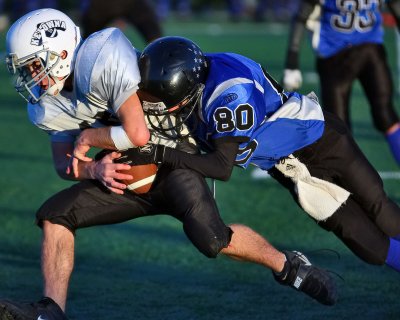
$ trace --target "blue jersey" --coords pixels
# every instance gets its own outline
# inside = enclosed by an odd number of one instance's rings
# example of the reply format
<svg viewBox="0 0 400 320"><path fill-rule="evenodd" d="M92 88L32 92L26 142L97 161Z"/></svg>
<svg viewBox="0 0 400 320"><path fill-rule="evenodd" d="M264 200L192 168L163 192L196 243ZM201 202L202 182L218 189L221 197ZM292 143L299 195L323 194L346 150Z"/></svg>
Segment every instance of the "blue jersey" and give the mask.
<svg viewBox="0 0 400 320"><path fill-rule="evenodd" d="M265 72L259 64L241 55L229 53L206 54L210 64L210 68L201 101L200 115L201 121L197 128L196 136L201 144L210 144L210 140L225 138L233 139L241 144L236 159L236 164L245 168L251 163L263 169L269 169L278 161L299 149L314 142L322 135L324 127L324 121L321 108L317 102L297 93L284 93L280 86Z"/></svg>
<svg viewBox="0 0 400 320"><path fill-rule="evenodd" d="M321 12L318 23L314 26L313 46L318 56L323 57L329 57L346 48L365 43L377 43L379 44L383 42L383 35L382 18L379 7L381 1L377 0L321 0Z"/></svg>

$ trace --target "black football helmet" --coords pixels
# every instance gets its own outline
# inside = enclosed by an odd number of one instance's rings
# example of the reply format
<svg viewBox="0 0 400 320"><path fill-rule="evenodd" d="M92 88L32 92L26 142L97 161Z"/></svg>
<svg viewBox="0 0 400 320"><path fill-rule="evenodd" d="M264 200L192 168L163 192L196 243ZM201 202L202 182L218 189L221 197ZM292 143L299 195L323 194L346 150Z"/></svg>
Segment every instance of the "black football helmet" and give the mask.
<svg viewBox="0 0 400 320"><path fill-rule="evenodd" d="M172 137L166 133L174 130L179 133L184 122L189 118L200 99L204 86L208 71L208 65L207 60L202 51L193 41L182 37L170 36L157 39L148 45L142 52L139 58L139 68L141 76L141 80L138 93L142 101L144 111L152 127L159 132L170 137ZM154 123L153 119L157 119L157 124Z"/></svg>

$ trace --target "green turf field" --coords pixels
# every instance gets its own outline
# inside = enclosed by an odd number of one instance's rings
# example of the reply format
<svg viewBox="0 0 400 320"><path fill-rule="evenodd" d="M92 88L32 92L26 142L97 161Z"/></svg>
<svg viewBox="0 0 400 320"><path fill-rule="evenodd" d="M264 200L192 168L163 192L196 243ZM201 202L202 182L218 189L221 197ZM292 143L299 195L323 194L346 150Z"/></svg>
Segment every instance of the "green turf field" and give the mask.
<svg viewBox="0 0 400 320"><path fill-rule="evenodd" d="M76 264L70 287L67 313L72 320L118 320L122 319L211 320L223 319L238 320L272 319L400 319L400 275L389 268L369 266L358 259L332 235L320 229L297 208L287 193L270 179L252 180L251 170L244 171L236 169L229 183L217 182L217 199L223 218L228 223L241 221L264 235L280 249L297 249L307 253L311 260L339 274L344 280L337 278L340 294L338 304L333 307L321 306L304 295L278 285L273 279L269 271L258 266L232 261L223 257L211 261L198 253L187 240L178 222L169 217L155 217L128 222L123 224L79 230L76 237ZM14 299L32 301L41 297L40 250L41 231L34 225L34 212L47 197L71 183L59 180L52 167L49 145L46 135L28 123L23 101L12 89L4 65L0 65L0 139L1 143L0 158L1 167L0 192L1 227L0 238L0 296ZM273 76L280 80L286 46L287 26L279 24L223 23L216 20L207 22L184 23L168 22L165 26L165 34L191 37L206 51L232 51L244 54L261 62ZM353 91L352 108L355 137L378 170L384 172L398 172L397 168L382 137L373 129L366 101L357 84ZM306 41L301 58L307 80L301 92L318 91L318 83L313 74L313 55ZM388 30L386 41L394 78L396 71L394 31ZM400 180L388 179L385 183L387 192L400 204ZM126 32L137 47L142 49L143 43L131 28ZM340 254L340 260L335 254L319 249L334 249ZM1 36L0 50L4 50L4 32Z"/></svg>

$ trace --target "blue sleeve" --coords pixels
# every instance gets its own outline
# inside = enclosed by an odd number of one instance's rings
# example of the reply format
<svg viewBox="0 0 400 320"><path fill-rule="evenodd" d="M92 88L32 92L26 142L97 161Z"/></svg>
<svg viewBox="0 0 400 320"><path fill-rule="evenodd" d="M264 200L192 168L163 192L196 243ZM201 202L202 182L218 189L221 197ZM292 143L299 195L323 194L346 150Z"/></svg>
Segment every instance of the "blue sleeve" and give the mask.
<svg viewBox="0 0 400 320"><path fill-rule="evenodd" d="M312 98L295 93L292 93L288 101L259 127L257 131L253 136L254 152L248 160L243 166L247 166L250 162L264 169L268 169L274 165L280 159L314 142L322 136L324 129L324 118L322 110L318 102Z"/></svg>

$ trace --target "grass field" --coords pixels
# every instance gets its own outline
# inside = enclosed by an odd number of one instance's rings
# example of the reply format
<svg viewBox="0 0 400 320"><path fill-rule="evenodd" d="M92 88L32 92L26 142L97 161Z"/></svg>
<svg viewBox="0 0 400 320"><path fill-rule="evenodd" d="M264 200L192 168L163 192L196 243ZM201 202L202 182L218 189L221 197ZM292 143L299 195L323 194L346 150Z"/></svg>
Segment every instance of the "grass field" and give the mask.
<svg viewBox="0 0 400 320"><path fill-rule="evenodd" d="M237 262L221 257L215 260L208 260L197 252L186 239L179 222L167 217L155 217L133 221L122 224L79 230L76 237L76 264L70 287L67 313L72 320L132 319L201 320L228 319L232 320L279 319L400 319L399 291L400 287L400 275L389 268L369 266L358 259L332 235L320 229L297 208L288 194L270 179L253 180L250 171L235 169L232 179L227 183L217 182L217 200L222 216L227 223L240 222L248 225L267 237L279 249L296 249L308 253L311 260L339 274L344 280L337 278L340 291L339 303L333 307L322 306L303 295L277 284L268 271L259 266ZM47 136L28 122L23 102L12 89L4 65L0 65L0 160L2 175L0 182L0 296L19 300L34 301L41 297L40 252L41 231L33 224L35 210L48 196L71 184L58 178L53 170ZM209 22L167 22L164 32L169 35L180 35L192 38L206 51L232 51L244 54L261 62L273 76L280 80L286 46L287 26L279 24L257 24L245 23L233 24L215 21ZM398 170L382 137L373 129L366 101L357 84L353 91L352 110L355 137L371 161L379 171L394 172ZM301 59L306 81L301 92L318 91L318 83L313 73L313 54L305 41ZM395 35L392 29L387 31L386 40L393 76L396 78ZM386 191L400 204L400 180L388 179L385 183ZM143 48L143 43L133 29L126 29L127 33L137 48ZM334 254L318 249L335 249L340 255L340 259ZM1 36L0 50L4 50L4 32Z"/></svg>

